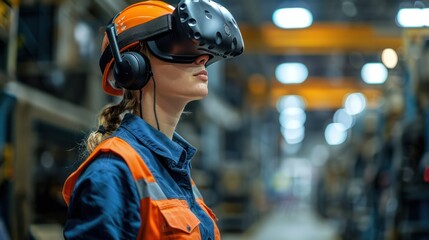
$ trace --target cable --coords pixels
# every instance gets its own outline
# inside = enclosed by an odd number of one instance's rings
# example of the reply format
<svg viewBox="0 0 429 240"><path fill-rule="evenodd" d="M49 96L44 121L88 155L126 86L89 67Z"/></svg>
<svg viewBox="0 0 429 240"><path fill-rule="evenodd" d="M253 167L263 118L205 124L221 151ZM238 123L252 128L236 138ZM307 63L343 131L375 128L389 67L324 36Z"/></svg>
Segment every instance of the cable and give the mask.
<svg viewBox="0 0 429 240"><path fill-rule="evenodd" d="M143 120L142 113L142 89L139 90L140 96L139 97L140 111L140 118L142 118Z"/></svg>
<svg viewBox="0 0 429 240"><path fill-rule="evenodd" d="M154 85L154 89L153 87L154 94L153 109L156 122L158 131L160 131L159 121L158 120L156 108L156 82L154 77L151 71L152 78Z"/></svg>
<svg viewBox="0 0 429 240"><path fill-rule="evenodd" d="M156 123L157 127L157 130L160 131L159 121L158 120L156 108L156 82L152 73L151 71L150 76L151 74L152 78L154 85L153 92L154 90L154 98L153 109ZM143 109L142 108L142 89L139 90L140 95L139 98L140 98L139 102L140 106L140 118L142 118L143 120L142 113Z"/></svg>

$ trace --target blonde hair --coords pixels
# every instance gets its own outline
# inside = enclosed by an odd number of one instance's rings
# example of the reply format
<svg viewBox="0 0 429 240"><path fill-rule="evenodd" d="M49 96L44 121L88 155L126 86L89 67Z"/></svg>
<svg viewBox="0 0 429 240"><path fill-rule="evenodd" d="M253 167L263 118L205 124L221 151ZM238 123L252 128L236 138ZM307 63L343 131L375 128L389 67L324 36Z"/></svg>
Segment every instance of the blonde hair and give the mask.
<svg viewBox="0 0 429 240"><path fill-rule="evenodd" d="M119 126L122 120L125 113L128 112L135 114L140 112L139 106L139 102L136 96L138 91L133 91L125 90L123 98L118 104L114 105L107 105L101 112L98 117L98 127L102 126L105 131L104 133L99 131L98 129L90 133L85 142L86 148L89 154L105 139L111 135Z"/></svg>

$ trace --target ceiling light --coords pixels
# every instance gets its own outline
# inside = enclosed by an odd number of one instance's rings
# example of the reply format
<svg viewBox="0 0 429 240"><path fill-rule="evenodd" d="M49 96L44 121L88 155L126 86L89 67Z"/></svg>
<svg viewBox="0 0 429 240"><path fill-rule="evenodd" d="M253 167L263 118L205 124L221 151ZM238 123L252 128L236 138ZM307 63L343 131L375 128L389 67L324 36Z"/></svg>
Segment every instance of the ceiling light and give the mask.
<svg viewBox="0 0 429 240"><path fill-rule="evenodd" d="M429 8L403 8L398 11L396 18L397 23L400 27L413 28L421 27L425 27L429 26Z"/></svg>
<svg viewBox="0 0 429 240"><path fill-rule="evenodd" d="M305 128L303 127L299 127L301 128L297 128L291 129L281 128L281 132L284 138L288 144L296 144L300 143L304 140L305 136Z"/></svg>
<svg viewBox="0 0 429 240"><path fill-rule="evenodd" d="M300 108L296 107L291 107L285 109L281 112L279 117L279 121L282 126L286 128L292 128L292 126L296 126L297 123L300 127L303 126L306 120L306 114L304 110Z"/></svg>
<svg viewBox="0 0 429 240"><path fill-rule="evenodd" d="M383 63L387 68L391 69L395 68L398 62L398 56L395 50L394 50L390 48L387 48L383 50L381 57Z"/></svg>
<svg viewBox="0 0 429 240"><path fill-rule="evenodd" d="M280 98L277 103L277 108L278 112L282 112L285 108L294 107L305 109L305 104L304 100L301 96L295 95L287 95Z"/></svg>
<svg viewBox="0 0 429 240"><path fill-rule="evenodd" d="M361 113L366 107L366 100L365 96L361 93L353 93L348 95L347 94L344 104L344 108L348 115L355 115Z"/></svg>
<svg viewBox="0 0 429 240"><path fill-rule="evenodd" d="M339 145L345 142L347 138L348 134L345 127L340 123L332 123L328 125L325 130L325 138L326 142L330 145Z"/></svg>
<svg viewBox="0 0 429 240"><path fill-rule="evenodd" d="M285 63L278 65L278 66L275 71L276 79L277 77L278 81L284 84L298 84L303 82L307 79L308 75L308 70L306 66L304 64L300 63Z"/></svg>
<svg viewBox="0 0 429 240"><path fill-rule="evenodd" d="M379 63L367 63L362 67L361 74L362 78L366 83L371 84L381 84L385 82L388 76L388 72L386 68L383 64Z"/></svg>
<svg viewBox="0 0 429 240"><path fill-rule="evenodd" d="M272 18L275 25L281 28L287 29L306 28L312 25L313 19L312 13L308 10L304 8L280 8L282 9L277 9L273 14Z"/></svg>
<svg viewBox="0 0 429 240"><path fill-rule="evenodd" d="M291 119L289 120L288 120L284 122L283 121L282 127L284 127L284 128L289 130L298 129L303 127L303 125L301 121L296 119Z"/></svg>

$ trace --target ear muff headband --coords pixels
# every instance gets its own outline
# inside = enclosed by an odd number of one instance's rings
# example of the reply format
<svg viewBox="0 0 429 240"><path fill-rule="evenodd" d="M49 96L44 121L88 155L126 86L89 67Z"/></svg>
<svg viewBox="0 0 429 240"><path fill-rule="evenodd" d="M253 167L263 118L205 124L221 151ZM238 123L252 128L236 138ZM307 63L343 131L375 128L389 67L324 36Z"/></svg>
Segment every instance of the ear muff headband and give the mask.
<svg viewBox="0 0 429 240"><path fill-rule="evenodd" d="M118 48L121 49L137 41L147 41L152 38L166 32L171 31L173 27L172 24L171 15L167 14L158 18L156 18L143 24L136 26L124 31L119 35L117 37ZM99 66L102 74L109 62L113 61L113 56L109 46L107 46L102 55L99 61ZM113 22L115 18L113 18L111 22Z"/></svg>

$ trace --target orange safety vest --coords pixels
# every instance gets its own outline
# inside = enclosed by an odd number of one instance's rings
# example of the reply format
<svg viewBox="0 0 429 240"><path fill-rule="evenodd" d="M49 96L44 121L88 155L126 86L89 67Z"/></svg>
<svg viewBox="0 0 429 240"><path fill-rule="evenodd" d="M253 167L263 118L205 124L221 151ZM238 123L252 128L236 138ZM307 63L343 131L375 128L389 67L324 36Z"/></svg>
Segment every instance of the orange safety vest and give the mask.
<svg viewBox="0 0 429 240"><path fill-rule="evenodd" d="M141 225L139 230L138 239L148 239L152 240L161 239L201 239L200 231L198 226L200 222L188 206L186 200L172 199L167 199L160 186L159 186L151 172L139 154L125 141L117 137L112 137L100 143L97 147L75 172L70 175L66 181L63 188L63 197L68 206L75 185L82 171L95 159L98 154L108 152L112 152L120 156L127 164L136 183L140 198L140 205ZM212 219L214 224L215 240L220 239L220 233L216 223L217 218L214 214L205 204L201 195L193 181L192 182L194 195L198 204Z"/></svg>

